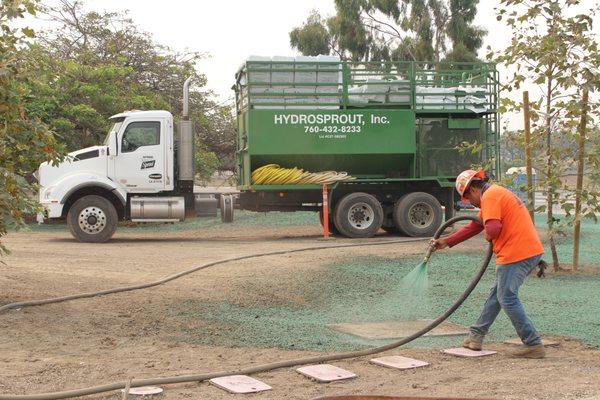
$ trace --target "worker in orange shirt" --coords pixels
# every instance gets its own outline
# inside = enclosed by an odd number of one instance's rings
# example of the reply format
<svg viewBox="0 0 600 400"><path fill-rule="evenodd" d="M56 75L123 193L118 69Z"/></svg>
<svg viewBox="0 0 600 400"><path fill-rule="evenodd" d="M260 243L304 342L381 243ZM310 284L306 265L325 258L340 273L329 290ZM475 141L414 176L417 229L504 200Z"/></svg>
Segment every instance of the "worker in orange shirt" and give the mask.
<svg viewBox="0 0 600 400"><path fill-rule="evenodd" d="M496 255L496 278L478 320L470 329L470 336L463 341L463 347L475 350L481 350L484 337L501 309L508 315L524 346L512 354L515 356L529 358L545 358L545 350L533 324L526 314L518 295L519 288L525 279L540 262L544 249L526 207L518 197L506 188L488 183L483 171L465 170L456 179L456 189L463 199L480 208L478 216L484 224L473 222L449 236L431 240L431 245L437 250L453 246L484 231L485 239L493 243L493 250Z"/></svg>

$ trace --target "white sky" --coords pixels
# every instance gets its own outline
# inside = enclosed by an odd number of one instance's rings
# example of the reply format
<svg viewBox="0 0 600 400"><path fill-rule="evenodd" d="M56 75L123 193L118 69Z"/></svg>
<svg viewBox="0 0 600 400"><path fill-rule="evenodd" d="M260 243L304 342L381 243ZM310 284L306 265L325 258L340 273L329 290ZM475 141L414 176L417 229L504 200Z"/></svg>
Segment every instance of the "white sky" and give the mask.
<svg viewBox="0 0 600 400"><path fill-rule="evenodd" d="M134 22L144 30L152 33L156 41L177 50L189 50L209 53L211 57L199 63L199 70L208 77L208 88L213 90L221 100L226 100L234 94L230 88L234 82L234 75L238 68L249 55L294 55L298 53L289 47L289 31L304 22L312 9L316 9L323 15L330 15L334 13L333 0L230 0L208 1L172 0L168 2L153 0L85 0L85 5L90 9L115 11L127 9ZM480 56L484 57L487 44L497 51L507 46L510 39L510 30L496 20L494 9L500 0L480 0L475 23L486 28L488 32ZM522 122L520 116L507 116L510 128L521 128ZM589 9L597 0L583 0L584 6ZM530 98L535 99L535 88L531 88ZM507 74L500 70L501 77Z"/></svg>

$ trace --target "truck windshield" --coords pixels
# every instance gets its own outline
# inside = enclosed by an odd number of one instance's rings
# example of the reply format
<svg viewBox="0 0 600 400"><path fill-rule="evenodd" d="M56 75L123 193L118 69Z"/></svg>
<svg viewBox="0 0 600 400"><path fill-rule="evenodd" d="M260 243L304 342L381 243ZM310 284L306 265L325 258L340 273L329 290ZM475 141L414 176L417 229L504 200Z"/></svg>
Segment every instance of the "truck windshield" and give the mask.
<svg viewBox="0 0 600 400"><path fill-rule="evenodd" d="M118 119L113 125L107 134L104 141L103 140L103 145L108 145L110 139L111 133L116 132L114 133L118 132L118 131L123 123L124 119L125 118L121 119Z"/></svg>

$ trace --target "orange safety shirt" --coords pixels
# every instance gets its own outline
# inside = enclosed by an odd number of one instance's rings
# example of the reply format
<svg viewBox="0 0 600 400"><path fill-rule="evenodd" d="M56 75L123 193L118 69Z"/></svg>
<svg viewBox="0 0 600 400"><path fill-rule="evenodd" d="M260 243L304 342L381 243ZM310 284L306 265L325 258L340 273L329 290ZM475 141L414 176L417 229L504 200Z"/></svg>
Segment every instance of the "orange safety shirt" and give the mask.
<svg viewBox="0 0 600 400"><path fill-rule="evenodd" d="M501 265L515 263L531 257L543 254L544 249L526 206L514 193L504 187L496 185L491 185L482 195L479 216L483 222L494 219L499 220L502 224L502 229L499 236L493 240L493 249L496 256L496 264Z"/></svg>

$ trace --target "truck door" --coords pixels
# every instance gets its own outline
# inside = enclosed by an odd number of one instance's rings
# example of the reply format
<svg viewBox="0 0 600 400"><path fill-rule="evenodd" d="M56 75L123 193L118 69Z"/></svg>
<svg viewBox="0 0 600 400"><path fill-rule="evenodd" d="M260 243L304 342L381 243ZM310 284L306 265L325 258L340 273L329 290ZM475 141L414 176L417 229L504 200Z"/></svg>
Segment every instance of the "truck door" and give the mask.
<svg viewBox="0 0 600 400"><path fill-rule="evenodd" d="M118 136L118 154L113 158L115 180L130 192L157 192L165 189L166 172L165 168L164 149L165 143L166 121L159 119L155 120L129 120Z"/></svg>

